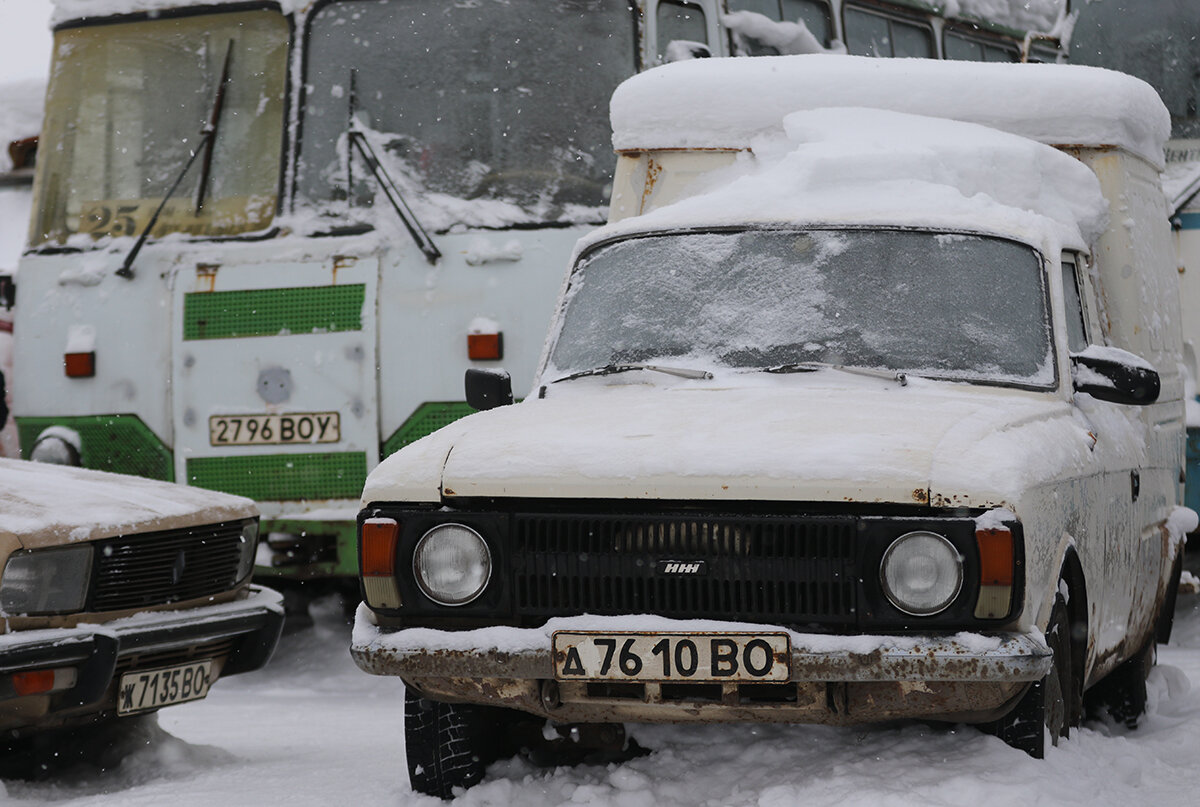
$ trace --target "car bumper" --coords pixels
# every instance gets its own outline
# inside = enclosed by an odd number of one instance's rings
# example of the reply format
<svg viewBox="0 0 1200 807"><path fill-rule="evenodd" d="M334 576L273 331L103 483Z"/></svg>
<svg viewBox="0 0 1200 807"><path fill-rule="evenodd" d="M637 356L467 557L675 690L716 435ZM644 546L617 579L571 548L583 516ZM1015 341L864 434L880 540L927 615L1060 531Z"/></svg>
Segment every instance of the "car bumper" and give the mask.
<svg viewBox="0 0 1200 807"><path fill-rule="evenodd" d="M58 715L105 711L114 696L118 669L157 667L161 660L197 647L220 647L222 677L258 669L270 659L282 631L284 615L281 595L270 589L252 585L246 599L180 611L152 611L102 624L87 624L72 628L37 630L0 634L0 726L44 723ZM43 670L66 670L68 686L46 693L19 695L14 677ZM20 701L30 701L29 708L17 708Z"/></svg>
<svg viewBox="0 0 1200 807"><path fill-rule="evenodd" d="M360 668L375 675L397 675L432 698L510 706L566 722L628 720L672 722L746 720L833 723L865 722L903 717L976 721L990 720L1002 713L1031 683L1044 677L1051 667L1051 652L1039 633L960 634L944 637L845 636L790 632L789 678L785 684L642 682L614 686L609 683L556 681L551 647L553 633L560 630L621 632L630 630L628 619L591 617L555 618L539 629L491 628L455 632L418 628L392 631L375 625L370 611L360 606L350 653ZM635 631L664 633L778 631L771 626L638 618Z"/></svg>

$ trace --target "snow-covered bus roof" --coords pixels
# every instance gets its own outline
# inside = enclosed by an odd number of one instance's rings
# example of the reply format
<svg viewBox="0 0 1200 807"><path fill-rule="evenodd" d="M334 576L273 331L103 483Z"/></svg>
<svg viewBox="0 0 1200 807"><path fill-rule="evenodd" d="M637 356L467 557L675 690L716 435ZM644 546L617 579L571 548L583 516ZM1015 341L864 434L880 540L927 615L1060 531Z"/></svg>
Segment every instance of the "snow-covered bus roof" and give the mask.
<svg viewBox="0 0 1200 807"><path fill-rule="evenodd" d="M887 59L820 54L792 56L695 60L664 65L632 77L618 87L611 101L614 146L618 151L681 148L746 148L753 137L780 128L783 118L792 112L831 107L867 107L976 123L1056 146L1084 145L1121 147L1162 169L1164 144L1170 133L1170 115L1151 86L1132 76L1099 68L1072 65L985 63L920 59Z"/></svg>
<svg viewBox="0 0 1200 807"><path fill-rule="evenodd" d="M194 7L214 7L237 4L245 5L245 0L151 0L50 0L53 4L53 11L50 22L52 26L83 19L168 11L172 9ZM312 5L315 0L266 0L263 5L279 7L283 14L294 13Z"/></svg>

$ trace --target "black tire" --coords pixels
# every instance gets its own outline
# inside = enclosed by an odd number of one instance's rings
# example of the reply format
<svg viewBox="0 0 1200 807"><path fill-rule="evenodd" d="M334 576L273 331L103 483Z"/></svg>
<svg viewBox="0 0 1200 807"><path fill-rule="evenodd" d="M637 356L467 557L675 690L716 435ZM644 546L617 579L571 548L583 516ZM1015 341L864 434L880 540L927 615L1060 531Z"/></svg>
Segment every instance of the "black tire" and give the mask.
<svg viewBox="0 0 1200 807"><path fill-rule="evenodd" d="M404 721L407 763L412 790L443 799L451 798L455 787L468 789L482 780L487 764L498 757L503 733L501 710L475 705L445 703L422 697L406 688Z"/></svg>
<svg viewBox="0 0 1200 807"><path fill-rule="evenodd" d="M1069 737L1071 725L1078 725L1081 711L1079 707L1082 685L1078 678L1073 658L1070 624L1066 602L1060 595L1056 600L1045 635L1052 654L1052 667L1045 677L1032 685L1008 714L985 728L1010 746L1025 752L1035 759L1044 759L1046 733L1042 728L1047 728L1052 745L1057 746L1060 739Z"/></svg>
<svg viewBox="0 0 1200 807"><path fill-rule="evenodd" d="M1132 730L1137 728L1140 717L1145 713L1148 695L1146 684L1147 678L1156 661L1157 644L1152 636L1141 649L1110 673L1089 691L1087 704L1089 716L1099 718L1106 714L1116 723Z"/></svg>

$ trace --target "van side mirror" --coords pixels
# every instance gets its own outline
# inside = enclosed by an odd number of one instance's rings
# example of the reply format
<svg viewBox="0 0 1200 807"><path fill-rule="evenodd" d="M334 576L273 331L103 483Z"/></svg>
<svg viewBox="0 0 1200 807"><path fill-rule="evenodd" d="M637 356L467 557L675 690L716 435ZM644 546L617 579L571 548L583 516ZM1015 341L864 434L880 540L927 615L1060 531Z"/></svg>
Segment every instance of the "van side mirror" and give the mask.
<svg viewBox="0 0 1200 807"><path fill-rule="evenodd" d="M466 369L464 382L466 401L474 409L482 411L513 403L511 377L507 371L475 368Z"/></svg>
<svg viewBox="0 0 1200 807"><path fill-rule="evenodd" d="M1076 391L1086 393L1100 400L1124 405L1145 405L1153 403L1159 398L1161 384L1159 374L1140 357L1119 348L1091 346L1085 352L1071 355L1073 383Z"/></svg>

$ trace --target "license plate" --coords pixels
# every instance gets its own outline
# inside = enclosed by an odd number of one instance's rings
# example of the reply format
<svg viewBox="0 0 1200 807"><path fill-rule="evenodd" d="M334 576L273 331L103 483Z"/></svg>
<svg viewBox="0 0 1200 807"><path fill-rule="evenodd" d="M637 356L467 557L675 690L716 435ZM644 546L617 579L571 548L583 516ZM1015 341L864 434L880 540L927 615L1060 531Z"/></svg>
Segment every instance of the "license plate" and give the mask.
<svg viewBox="0 0 1200 807"><path fill-rule="evenodd" d="M302 444L333 443L340 441L340 418L337 412L252 415L214 415L209 418L210 442L211 446Z"/></svg>
<svg viewBox="0 0 1200 807"><path fill-rule="evenodd" d="M555 677L561 681L771 681L786 681L789 677L790 642L786 633L600 633L559 631L552 634Z"/></svg>
<svg viewBox="0 0 1200 807"><path fill-rule="evenodd" d="M202 660L174 666L122 674L118 696L118 715L127 715L159 708L165 706L201 699L206 696L212 682L212 660Z"/></svg>

